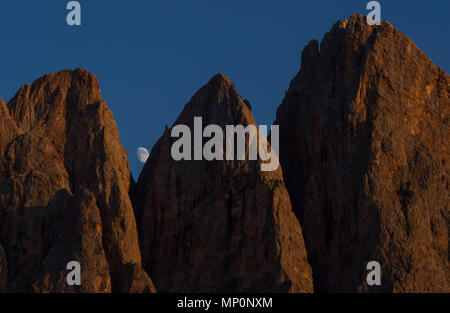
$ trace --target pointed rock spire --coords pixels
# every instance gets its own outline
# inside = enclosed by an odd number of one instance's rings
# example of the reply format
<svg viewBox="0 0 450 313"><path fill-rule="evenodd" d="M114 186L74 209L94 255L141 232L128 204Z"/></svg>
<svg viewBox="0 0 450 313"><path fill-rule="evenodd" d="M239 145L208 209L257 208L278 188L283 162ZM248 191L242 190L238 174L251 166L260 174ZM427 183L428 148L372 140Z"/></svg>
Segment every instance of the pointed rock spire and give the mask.
<svg viewBox="0 0 450 313"><path fill-rule="evenodd" d="M144 268L150 273L158 290L168 292L313 292L311 270L308 263L301 228L292 211L289 197L283 183L281 169L271 172L260 172L259 161L185 161L174 161L171 156L171 145L174 140L167 130L154 147L137 184L135 206L141 244ZM248 107L237 93L235 87L225 75L218 74L196 93L185 107L173 127L181 123L189 126L192 132L194 117L202 117L204 124L216 124L222 128L226 125L255 125L254 119Z"/></svg>

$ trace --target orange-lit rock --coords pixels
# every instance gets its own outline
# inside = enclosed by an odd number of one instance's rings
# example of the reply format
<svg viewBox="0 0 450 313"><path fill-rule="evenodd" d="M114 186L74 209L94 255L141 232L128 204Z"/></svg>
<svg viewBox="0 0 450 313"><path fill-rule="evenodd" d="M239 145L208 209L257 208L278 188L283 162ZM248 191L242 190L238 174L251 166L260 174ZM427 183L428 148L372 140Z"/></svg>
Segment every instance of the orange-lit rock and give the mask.
<svg viewBox="0 0 450 313"><path fill-rule="evenodd" d="M155 291L152 283L141 267L141 259L133 210L129 196L130 174L126 153L120 142L118 131L111 112L103 101L96 77L81 69L44 75L32 84L23 86L6 107L0 103L2 139L0 149L3 153L0 165L0 242L4 247L8 262L8 291L69 292L73 291L104 292L110 291L123 292ZM82 269L82 287L70 287L65 285L66 264L71 261L79 261Z"/></svg>
<svg viewBox="0 0 450 313"><path fill-rule="evenodd" d="M171 130L167 129L154 147L137 184L136 210L144 267L149 273L159 291L166 292L313 292L311 271L307 258L301 229L292 211L290 201L283 182L281 169L271 172L260 172L260 161L174 161L171 156L171 143L176 140L169 135ZM234 86L226 76L218 74L196 93L186 106L174 125L183 124L188 125L193 133L194 116L202 117L204 124L215 124L224 129L226 125L247 125L256 123L249 108L237 93Z"/></svg>
<svg viewBox="0 0 450 313"><path fill-rule="evenodd" d="M280 124L280 159L293 206L303 228L309 259L313 269L315 286L320 291L450 292L450 269L448 255L450 213L449 208L449 144L450 140L449 109L450 80L448 74L436 65L405 35L386 22L379 26L368 26L363 15L354 15L350 19L336 23L320 44L314 40L303 50L301 70L293 80L277 113L276 123ZM382 286L369 288L366 284L366 264L370 261L379 261L382 268Z"/></svg>

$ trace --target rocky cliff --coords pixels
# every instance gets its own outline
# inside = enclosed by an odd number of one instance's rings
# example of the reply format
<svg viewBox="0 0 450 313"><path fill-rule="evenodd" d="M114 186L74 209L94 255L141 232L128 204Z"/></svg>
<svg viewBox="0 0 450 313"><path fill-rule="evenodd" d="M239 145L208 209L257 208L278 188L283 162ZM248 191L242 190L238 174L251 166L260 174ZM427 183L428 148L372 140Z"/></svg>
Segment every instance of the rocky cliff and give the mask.
<svg viewBox="0 0 450 313"><path fill-rule="evenodd" d="M174 161L171 155L171 146L177 139L171 137L171 130L167 128L164 134L154 147L137 183L135 208L142 250L143 264L154 281L157 289L164 292L313 292L311 272L307 259L301 228L292 211L289 197L285 188L280 167L274 172L260 172L260 161L248 161L248 153L245 161L231 160L220 160ZM202 117L203 125L219 125L225 132L225 125L256 125L249 108L237 93L234 86L227 77L219 73L194 95L174 124L188 126L194 135L194 117Z"/></svg>
<svg viewBox="0 0 450 313"><path fill-rule="evenodd" d="M151 280L142 268L136 227L132 205L129 197L130 175L126 153L120 142L118 131L111 112L103 101L96 77L81 69L43 76L32 84L23 86L8 104L0 103L0 151L2 155L0 163L0 242L5 251L8 267L8 291L65 292L77 291L88 292L130 292L155 291ZM71 261L79 261L82 271L82 285L76 287L66 286L66 265Z"/></svg>
<svg viewBox="0 0 450 313"><path fill-rule="evenodd" d="M301 70L291 83L284 99L278 110L276 123L280 125L280 160L295 212L303 228L310 263L313 269L315 286L318 291L450 292L449 241L449 144L450 140L449 105L450 80L448 75L431 61L410 39L386 21L379 26L368 26L363 15L354 15L350 19L337 22L319 43L313 40L303 49ZM370 287L365 284L366 265L370 260L381 263L382 285Z"/></svg>

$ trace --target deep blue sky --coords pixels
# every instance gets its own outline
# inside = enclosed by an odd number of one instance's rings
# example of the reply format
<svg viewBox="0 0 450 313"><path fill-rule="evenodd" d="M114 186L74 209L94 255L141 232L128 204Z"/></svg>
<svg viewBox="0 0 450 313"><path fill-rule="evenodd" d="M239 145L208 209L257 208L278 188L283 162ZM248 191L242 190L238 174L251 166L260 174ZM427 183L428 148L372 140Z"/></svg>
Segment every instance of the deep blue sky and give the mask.
<svg viewBox="0 0 450 313"><path fill-rule="evenodd" d="M7 101L15 94L21 85L31 82L46 73L82 67L98 76L104 98L113 112L120 131L122 143L127 150L133 174L136 179L142 166L137 160L136 150L140 145L150 149L163 132L165 124L171 125L192 95L216 73L223 72L235 83L240 94L251 101L255 118L259 124L271 124L290 81L299 70L301 49L312 39L321 39L333 23L357 12L366 13L367 0L313 0L309 1L265 0L142 0L116 1L80 0L82 8L82 27L69 27L66 22L68 0L12 1L1 0L0 6L0 98ZM395 0L382 2L382 17L409 36L436 63L449 73L450 54L449 27L450 1Z"/></svg>

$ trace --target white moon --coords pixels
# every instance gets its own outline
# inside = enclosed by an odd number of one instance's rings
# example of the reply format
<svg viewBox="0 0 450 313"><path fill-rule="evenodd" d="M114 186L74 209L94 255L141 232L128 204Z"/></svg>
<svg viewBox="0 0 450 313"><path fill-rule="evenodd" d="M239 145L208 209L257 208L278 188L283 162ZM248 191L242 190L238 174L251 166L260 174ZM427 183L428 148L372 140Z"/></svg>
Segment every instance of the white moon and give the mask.
<svg viewBox="0 0 450 313"><path fill-rule="evenodd" d="M146 163L147 160L149 156L149 152L146 148L142 147L139 147L137 150L137 154L138 160L142 163Z"/></svg>

